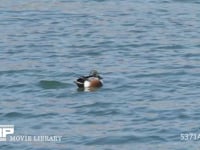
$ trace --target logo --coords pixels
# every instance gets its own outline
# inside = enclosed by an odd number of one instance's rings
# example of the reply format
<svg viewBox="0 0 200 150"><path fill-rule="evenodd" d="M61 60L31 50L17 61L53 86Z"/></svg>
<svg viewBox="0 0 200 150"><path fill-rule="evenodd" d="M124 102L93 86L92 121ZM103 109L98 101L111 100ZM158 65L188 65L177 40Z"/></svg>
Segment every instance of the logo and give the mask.
<svg viewBox="0 0 200 150"><path fill-rule="evenodd" d="M62 136L52 135L11 135L14 134L14 125L0 125L0 143L1 141L14 142L61 142L62 140Z"/></svg>
<svg viewBox="0 0 200 150"><path fill-rule="evenodd" d="M7 135L14 134L14 125L0 125L0 141L7 141Z"/></svg>

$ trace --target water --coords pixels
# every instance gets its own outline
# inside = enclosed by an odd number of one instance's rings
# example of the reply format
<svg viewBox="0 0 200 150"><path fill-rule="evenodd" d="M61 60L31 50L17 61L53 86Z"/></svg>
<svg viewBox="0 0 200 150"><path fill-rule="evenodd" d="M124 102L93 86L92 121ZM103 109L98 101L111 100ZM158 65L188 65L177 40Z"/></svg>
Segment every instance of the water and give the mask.
<svg viewBox="0 0 200 150"><path fill-rule="evenodd" d="M179 150L196 149L200 147L199 140L181 140L181 133L200 134L200 112L199 108L200 86L200 13L199 9L200 5L199 0L147 0L143 1L135 0L114 0L95 0L91 1L65 0L56 1L22 0L14 1L2 0L0 6L0 109L0 124L15 124L15 135L57 135L63 137L61 142L0 142L1 150L14 149L28 150L33 149L47 150L45 149L89 150L100 149L109 150L124 149L129 150L138 149L142 150L169 149ZM77 77L88 74L91 69L97 69L104 79L104 86L96 91L89 92L79 91L73 82Z"/></svg>

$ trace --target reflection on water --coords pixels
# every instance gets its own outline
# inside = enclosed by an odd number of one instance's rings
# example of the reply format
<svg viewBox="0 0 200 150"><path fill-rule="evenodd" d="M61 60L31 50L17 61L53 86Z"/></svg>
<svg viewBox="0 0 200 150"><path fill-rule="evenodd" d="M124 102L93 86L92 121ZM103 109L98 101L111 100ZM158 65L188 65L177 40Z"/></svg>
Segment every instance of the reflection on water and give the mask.
<svg viewBox="0 0 200 150"><path fill-rule="evenodd" d="M91 87L89 88L77 88L77 91L80 92L94 92L98 90L100 90L100 88L97 88Z"/></svg>

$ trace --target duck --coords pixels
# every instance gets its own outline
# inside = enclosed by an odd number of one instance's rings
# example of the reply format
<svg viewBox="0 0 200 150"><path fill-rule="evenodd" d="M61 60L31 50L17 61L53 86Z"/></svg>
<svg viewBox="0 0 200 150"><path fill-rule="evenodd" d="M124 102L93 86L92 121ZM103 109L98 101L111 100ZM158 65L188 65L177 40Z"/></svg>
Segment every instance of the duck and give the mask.
<svg viewBox="0 0 200 150"><path fill-rule="evenodd" d="M92 70L88 76L82 76L75 81L74 81L78 87L79 88L98 88L103 86L103 82L102 80L103 78L99 75L98 71L94 70Z"/></svg>

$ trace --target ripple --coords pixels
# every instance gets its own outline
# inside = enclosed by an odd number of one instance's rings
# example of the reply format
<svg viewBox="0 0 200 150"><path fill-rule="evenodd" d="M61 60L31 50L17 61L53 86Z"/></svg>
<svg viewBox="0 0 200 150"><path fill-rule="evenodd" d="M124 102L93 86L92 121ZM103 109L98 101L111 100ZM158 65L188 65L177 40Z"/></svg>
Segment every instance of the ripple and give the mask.
<svg viewBox="0 0 200 150"><path fill-rule="evenodd" d="M59 114L57 113L46 113L38 114L26 113L14 112L10 112L3 115L5 116L3 117L8 118L43 118L47 117L52 118L50 117L56 116Z"/></svg>
<svg viewBox="0 0 200 150"><path fill-rule="evenodd" d="M132 136L105 136L107 137L98 138L94 139L89 142L86 143L86 145L114 145L112 144L117 145L126 144L130 143L134 143L138 142L141 143L145 143L151 141L155 141L152 143L158 142L156 143L163 142L166 140L164 139L159 136L151 136L143 137L131 135Z"/></svg>
<svg viewBox="0 0 200 150"><path fill-rule="evenodd" d="M82 114L90 116L105 116L116 115L120 115L121 114L119 110L117 109L111 109L97 110L94 108L90 109L92 110L77 110L76 113L78 114Z"/></svg>
<svg viewBox="0 0 200 150"><path fill-rule="evenodd" d="M106 108L104 107L109 107L114 103L100 102L95 102L95 103L84 105L76 106L73 108L84 108L97 107L102 107Z"/></svg>
<svg viewBox="0 0 200 150"><path fill-rule="evenodd" d="M144 78L149 77L158 77L173 76L183 76L187 74L187 72L183 71L177 71L175 72L165 72L155 73L151 73L141 74L135 75L135 78L143 78L146 77Z"/></svg>
<svg viewBox="0 0 200 150"><path fill-rule="evenodd" d="M165 46L161 46L156 48L159 49L171 49L169 50L174 49L182 49L187 48L183 45L167 45Z"/></svg>
<svg viewBox="0 0 200 150"><path fill-rule="evenodd" d="M200 2L196 0L173 0L174 2L187 3L193 3L200 4Z"/></svg>
<svg viewBox="0 0 200 150"><path fill-rule="evenodd" d="M29 117L34 118L39 118L42 117L40 118L46 117L50 117L57 116L59 114L57 113L42 113L44 114L32 115Z"/></svg>
<svg viewBox="0 0 200 150"><path fill-rule="evenodd" d="M63 88L67 87L68 84L62 82L56 81L45 80L41 80L39 83L39 86L44 89L56 89Z"/></svg>
<svg viewBox="0 0 200 150"><path fill-rule="evenodd" d="M23 73L27 72L28 71L30 70L26 69L21 69L17 70L16 69L12 70L8 70L0 71L0 75L9 74Z"/></svg>
<svg viewBox="0 0 200 150"><path fill-rule="evenodd" d="M5 118L23 118L28 116L31 114L25 114L17 112L11 112L4 115Z"/></svg>

